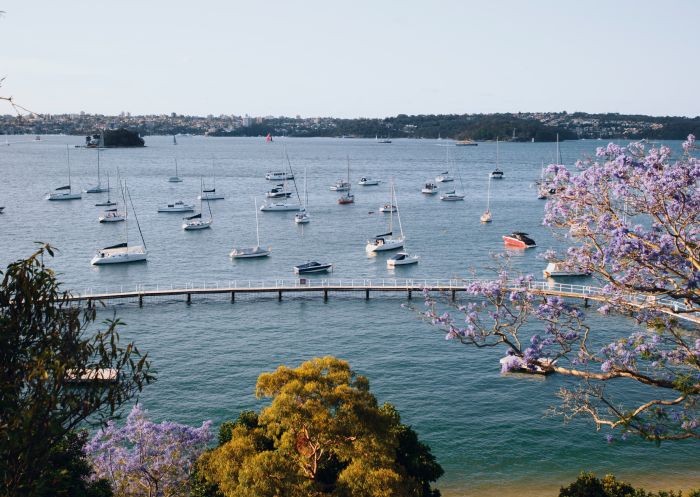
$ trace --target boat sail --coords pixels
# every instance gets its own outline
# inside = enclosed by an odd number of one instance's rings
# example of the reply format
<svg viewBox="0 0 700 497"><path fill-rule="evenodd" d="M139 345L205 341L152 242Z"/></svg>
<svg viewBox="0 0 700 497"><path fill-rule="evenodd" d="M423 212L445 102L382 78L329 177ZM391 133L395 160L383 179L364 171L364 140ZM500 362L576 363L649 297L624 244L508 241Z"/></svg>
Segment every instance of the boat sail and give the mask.
<svg viewBox="0 0 700 497"><path fill-rule="evenodd" d="M372 253L403 248L405 239L398 210L396 208L397 218L399 223L400 233L400 237L393 237L393 212L390 211L389 224L389 231L385 233L377 235L366 243L366 252ZM389 204L392 205L396 205L395 189L392 179L391 188L391 198Z"/></svg>
<svg viewBox="0 0 700 497"><path fill-rule="evenodd" d="M91 261L91 265L103 265L128 263L146 261L147 257L147 249L129 190L125 181L122 190L122 195L125 206L125 242L103 248L98 251ZM131 206L141 239L142 245L129 245L128 232L128 202Z"/></svg>
<svg viewBox="0 0 700 497"><path fill-rule="evenodd" d="M97 166L98 184L95 186L86 190L86 193L102 193L108 191L109 187L105 188L101 185L100 166L100 149L98 146L97 151Z"/></svg>
<svg viewBox="0 0 700 497"><path fill-rule="evenodd" d="M184 218L184 222L182 226L185 231L190 231L206 229L210 228L213 222L213 218L209 202L207 202L209 213L209 219L202 219L203 202L202 195L200 195L200 213L190 216ZM200 189L203 193L203 179L200 179Z"/></svg>
<svg viewBox="0 0 700 497"><path fill-rule="evenodd" d="M268 256L272 250L269 246L266 250L260 246L259 223L258 216L257 199L254 198L256 227L256 239L257 243L256 246L252 247L234 248L230 253L230 257L235 259L242 258L251 258Z"/></svg>
<svg viewBox="0 0 700 497"><path fill-rule="evenodd" d="M47 195L46 199L51 201L74 200L83 198L81 193L73 193L71 185L70 160L70 150L67 144L66 146L67 156L68 180L68 185L56 188L53 193Z"/></svg>

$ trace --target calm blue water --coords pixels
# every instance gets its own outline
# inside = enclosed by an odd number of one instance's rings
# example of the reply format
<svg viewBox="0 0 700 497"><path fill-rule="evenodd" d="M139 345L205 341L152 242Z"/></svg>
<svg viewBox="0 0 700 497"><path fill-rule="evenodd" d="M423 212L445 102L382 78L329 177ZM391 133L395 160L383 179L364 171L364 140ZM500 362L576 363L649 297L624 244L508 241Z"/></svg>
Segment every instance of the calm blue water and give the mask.
<svg viewBox="0 0 700 497"><path fill-rule="evenodd" d="M451 277L489 274L494 255L503 251L501 235L517 229L530 233L540 247L511 257L512 270L539 274L544 264L536 254L561 245L540 225L544 204L529 185L539 176L541 161L553 161L554 144L500 144L500 164L507 179L492 183L491 207L495 222L484 227L477 219L486 206L487 175L495 166L495 143L483 143L476 147L449 147L452 161L458 163L467 198L465 202L445 202L419 194L424 181L445 170L445 147L433 140L396 140L390 145L378 145L373 140L289 139L267 144L262 139L179 137L175 147L170 137L148 137L145 150L104 150L100 163L115 184L116 168L128 182L149 251L149 263L122 267L93 267L88 263L97 248L123 241L124 226L98 224L99 209L93 203L107 195L84 195L82 201L49 202L42 199L48 191L67 182L66 144L70 144L72 184L83 189L96 184L96 151L71 148L83 140L79 137L54 136L0 147L0 205L7 207L0 217L0 264L4 265L33 251L33 241L48 241L61 250L52 262L67 287L78 291L142 283L160 285L293 277L291 267L310 258L335 263L334 277ZM128 324L121 334L149 352L160 378L140 399L156 418L196 424L235 418L240 410L261 407L253 395L256 376L283 363L293 366L314 356L330 354L349 360L355 371L368 376L380 402L391 401L431 447L446 471L440 486L450 495L519 492L544 485L551 492L583 469L610 472L641 481L651 473L658 479L700 479L697 444L685 443L655 447L649 444L608 445L589 423L578 421L565 427L561 418L542 416L555 401L553 394L568 380L563 378L521 378L499 375L499 351L479 351L443 340L443 334L401 307L402 297L362 299L358 296L332 295L328 302L313 296L297 298L238 298L235 305L211 298L188 307L182 302L115 306L119 317ZM281 168L283 143L301 184L307 169L311 223L303 228L293 224L293 213L260 213L261 242L274 250L268 259L232 262L228 255L232 247L255 244L254 196L260 197L272 184L262 179L267 170ZM377 212L380 205L389 200L389 179L394 178L408 250L422 256L418 266L387 271L384 255L369 258L363 249L367 238L386 229L388 215ZM227 200L212 202L214 227L202 232L183 232L179 214L157 214L157 206L173 199L195 202L201 178L211 185L212 171ZM339 206L328 186L346 174L346 155L350 159L355 205ZM593 313L590 318L602 340L631 331L632 323L620 317L602 318ZM601 141L563 142L564 163L592 154ZM354 186L362 174L385 180L377 187ZM174 174L174 157L184 183L168 184L167 177ZM139 237L133 222L129 225L130 240ZM101 318L112 317L113 307L101 312Z"/></svg>

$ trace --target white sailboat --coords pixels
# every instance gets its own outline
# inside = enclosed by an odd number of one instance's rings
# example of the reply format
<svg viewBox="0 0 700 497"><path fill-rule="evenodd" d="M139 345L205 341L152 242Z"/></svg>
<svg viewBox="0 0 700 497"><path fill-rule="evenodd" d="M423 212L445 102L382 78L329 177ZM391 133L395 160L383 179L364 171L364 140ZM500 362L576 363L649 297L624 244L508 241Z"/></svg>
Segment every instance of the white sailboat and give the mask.
<svg viewBox="0 0 700 497"><path fill-rule="evenodd" d="M207 201L209 213L209 218L205 220L202 216L203 204L203 195L200 195L200 212L191 216L185 217L182 227L185 231L190 231L206 229L210 228L213 222L213 218L210 205ZM200 189L203 193L203 179L200 179Z"/></svg>
<svg viewBox="0 0 700 497"><path fill-rule="evenodd" d="M102 193L108 191L109 187L106 188L101 185L100 166L100 149L98 146L97 151L97 166L98 184L95 186L86 190L86 193Z"/></svg>
<svg viewBox="0 0 700 497"><path fill-rule="evenodd" d="M489 175L487 191L487 206L486 210L480 217L480 221L483 223L488 223L492 221L492 215L490 209L490 186L492 177Z"/></svg>
<svg viewBox="0 0 700 497"><path fill-rule="evenodd" d="M175 176L172 176L168 178L168 182L174 183L178 183L183 181L178 175L178 169L177 160L176 158L174 159L175 165Z"/></svg>
<svg viewBox="0 0 700 497"><path fill-rule="evenodd" d="M47 200L54 201L73 200L82 198L82 193L73 193L71 184L70 163L70 157L68 145L66 145L67 155L68 181L68 185L56 188L53 193L48 194L46 198Z"/></svg>
<svg viewBox="0 0 700 497"><path fill-rule="evenodd" d="M445 201L463 201L465 197L465 193L456 193L456 190L452 189L454 190L447 191L440 195L440 200ZM461 177L461 173L458 164L454 164L457 169L459 181L461 188L462 192L464 192L464 189ZM449 166L449 148L446 148L446 162Z"/></svg>
<svg viewBox="0 0 700 497"><path fill-rule="evenodd" d="M251 258L268 256L272 250L269 246L267 249L260 247L259 224L257 203L257 199L254 199L255 207L256 231L256 236L257 244L253 247L234 248L230 253L230 257L235 259L242 258Z"/></svg>
<svg viewBox="0 0 700 497"><path fill-rule="evenodd" d="M340 196L337 201L338 204L349 204L354 203L354 195L350 191L351 187L350 184L350 168L349 155L347 158L347 182L346 180L347 188L346 193Z"/></svg>
<svg viewBox="0 0 700 497"><path fill-rule="evenodd" d="M194 205L190 204L186 204L182 201L177 201L175 202L166 204L158 208L158 213L175 213L190 212L194 211Z"/></svg>
<svg viewBox="0 0 700 497"><path fill-rule="evenodd" d="M213 187L206 189L202 188L202 191L199 197L201 201L202 200L206 201L217 200L222 200L226 197L221 193L216 193L216 184L214 168L214 163L212 160L212 175Z"/></svg>
<svg viewBox="0 0 700 497"><path fill-rule="evenodd" d="M119 264L146 261L147 257L147 249L130 194L125 183L122 190L125 207L125 242L103 248L98 251L91 261L91 265L100 265ZM129 245L128 233L127 196L132 208L140 236L142 245Z"/></svg>
<svg viewBox="0 0 700 497"><path fill-rule="evenodd" d="M305 224L310 222L310 216L307 211L308 203L307 178L307 172L305 168L304 175L304 204L301 210L296 214L295 213L294 222L297 224Z"/></svg>
<svg viewBox="0 0 700 497"><path fill-rule="evenodd" d="M110 184L109 173L107 173L107 190L108 196L106 201L102 202L98 202L94 205L97 206L104 207L108 207L115 206L117 203L111 200L110 190Z"/></svg>
<svg viewBox="0 0 700 497"><path fill-rule="evenodd" d="M366 252L371 253L393 250L403 248L405 239L403 232L399 213L397 208L397 218L399 223L400 233L400 237L393 237L393 212L390 212L389 227L389 231L385 233L377 235L372 239L367 241L366 248ZM391 189L391 196L390 205L396 205L395 190L392 180Z"/></svg>
<svg viewBox="0 0 700 497"><path fill-rule="evenodd" d="M419 259L419 256L410 254L407 252L404 245L404 249L399 252L395 254L387 260L387 268L394 268L397 266L410 265L418 263ZM401 227L400 218L400 214L397 197L394 195L395 199L394 199L396 208L397 216ZM401 235L403 239L403 231L401 228Z"/></svg>

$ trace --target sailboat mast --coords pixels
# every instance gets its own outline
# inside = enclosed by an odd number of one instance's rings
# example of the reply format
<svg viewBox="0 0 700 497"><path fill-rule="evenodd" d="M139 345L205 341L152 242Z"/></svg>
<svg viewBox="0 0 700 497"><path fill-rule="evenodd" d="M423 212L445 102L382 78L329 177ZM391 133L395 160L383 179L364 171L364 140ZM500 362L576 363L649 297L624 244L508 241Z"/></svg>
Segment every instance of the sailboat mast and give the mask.
<svg viewBox="0 0 700 497"><path fill-rule="evenodd" d="M496 137L496 166L497 170L499 166L499 139L500 138Z"/></svg>
<svg viewBox="0 0 700 497"><path fill-rule="evenodd" d="M490 174L488 178L487 195L487 211L490 211L490 191L491 177Z"/></svg>
<svg viewBox="0 0 700 497"><path fill-rule="evenodd" d="M178 177L179 177L178 174L178 169L177 160L176 158L174 159L175 163L176 172L175 176Z"/></svg>
<svg viewBox="0 0 700 497"><path fill-rule="evenodd" d="M305 197L304 206L304 210L306 210L308 203L308 199L307 180L307 170L305 167L304 176L304 191Z"/></svg>
<svg viewBox="0 0 700 497"><path fill-rule="evenodd" d="M258 211L257 204L257 199L258 198L254 197L255 209L256 228L256 232L257 246L258 247L260 246L259 231Z"/></svg>
<svg viewBox="0 0 700 497"><path fill-rule="evenodd" d="M395 190L396 189L392 188L392 192L393 198L392 203L394 204L391 204L396 206L397 216L398 221L400 230L401 238L403 239L404 237L401 220L397 197L396 198Z"/></svg>
<svg viewBox="0 0 700 497"><path fill-rule="evenodd" d="M393 234L393 208L392 208L394 200L394 190L393 177L391 180L391 188L389 209L390 215L390 219L389 232Z"/></svg>
<svg viewBox="0 0 700 497"><path fill-rule="evenodd" d="M557 132L556 137L556 157L557 165L561 165L561 159L559 143L559 135Z"/></svg>
<svg viewBox="0 0 700 497"><path fill-rule="evenodd" d="M110 184L109 171L107 174L107 189L108 197L107 202L110 203L111 203Z"/></svg>
<svg viewBox="0 0 700 497"><path fill-rule="evenodd" d="M98 182L98 188L101 188L101 184L100 165L100 149L98 146L97 151L97 162Z"/></svg>
<svg viewBox="0 0 700 497"><path fill-rule="evenodd" d="M122 190L122 197L124 202L125 210L125 236L127 249L128 251L128 204L126 196L126 180L124 180L124 182L123 187L120 183L120 186Z"/></svg>
<svg viewBox="0 0 700 497"><path fill-rule="evenodd" d="M130 193L127 189L126 191L129 197L129 202L131 203L132 207L132 212L133 210L135 221L136 219L137 227L145 250L147 248L146 245L145 240L143 236L135 209L133 205L133 201L131 197Z"/></svg>
<svg viewBox="0 0 700 497"><path fill-rule="evenodd" d="M70 160L70 150L68 145L66 145L67 155L67 159L68 177L69 189L69 193L72 193L71 182Z"/></svg>

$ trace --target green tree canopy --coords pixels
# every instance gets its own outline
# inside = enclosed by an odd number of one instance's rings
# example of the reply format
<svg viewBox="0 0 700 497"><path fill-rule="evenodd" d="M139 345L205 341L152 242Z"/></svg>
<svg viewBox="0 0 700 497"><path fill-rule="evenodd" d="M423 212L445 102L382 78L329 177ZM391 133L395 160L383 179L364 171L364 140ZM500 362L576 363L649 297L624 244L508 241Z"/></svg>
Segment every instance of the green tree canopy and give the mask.
<svg viewBox="0 0 700 497"><path fill-rule="evenodd" d="M53 271L43 265L44 256L53 256L52 248L46 245L28 258L9 265L0 286L0 495L37 495L50 479L55 477L55 449L62 443L74 444L68 437L72 431L86 423L99 423L114 416L120 407L153 379L146 356L140 355L133 343L120 344L117 319L106 323L107 329L90 335L86 329L96 318L95 308L82 308L67 299L68 294L61 292ZM116 373L112 381L95 381L95 375L100 369ZM76 382L82 378L92 380Z"/></svg>
<svg viewBox="0 0 700 497"><path fill-rule="evenodd" d="M236 422L223 424L220 438L221 446L201 456L198 472L200 478L227 497L302 496L406 496L434 497L440 494L429 486L444 472L426 445L418 441L416 433L408 426L402 424L398 412L390 405L378 406L376 398L370 393L368 379L353 372L347 362L331 357L312 359L294 370L281 365L275 372L261 374L255 387L258 397L272 397L272 403L257 415L249 411L242 413Z"/></svg>

